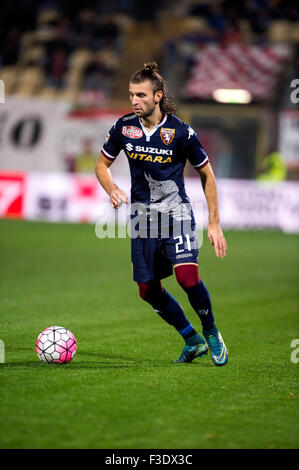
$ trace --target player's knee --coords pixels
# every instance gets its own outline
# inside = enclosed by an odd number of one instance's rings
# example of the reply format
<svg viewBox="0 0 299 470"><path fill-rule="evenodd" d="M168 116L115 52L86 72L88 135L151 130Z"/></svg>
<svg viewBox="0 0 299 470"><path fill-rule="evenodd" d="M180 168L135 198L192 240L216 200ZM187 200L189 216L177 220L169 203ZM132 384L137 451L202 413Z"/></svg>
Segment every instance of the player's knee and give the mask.
<svg viewBox="0 0 299 470"><path fill-rule="evenodd" d="M198 271L198 266L195 264L183 264L179 265L174 268L177 281L182 288L185 289L192 287L200 282L200 279Z"/></svg>
<svg viewBox="0 0 299 470"><path fill-rule="evenodd" d="M161 284L160 282L158 283L138 283L139 290L139 294L142 299L152 304L159 300L161 296L163 296L164 289Z"/></svg>
<svg viewBox="0 0 299 470"><path fill-rule="evenodd" d="M147 295L150 288L150 285L145 283L138 283L139 291L139 293L140 297L144 300L146 300Z"/></svg>

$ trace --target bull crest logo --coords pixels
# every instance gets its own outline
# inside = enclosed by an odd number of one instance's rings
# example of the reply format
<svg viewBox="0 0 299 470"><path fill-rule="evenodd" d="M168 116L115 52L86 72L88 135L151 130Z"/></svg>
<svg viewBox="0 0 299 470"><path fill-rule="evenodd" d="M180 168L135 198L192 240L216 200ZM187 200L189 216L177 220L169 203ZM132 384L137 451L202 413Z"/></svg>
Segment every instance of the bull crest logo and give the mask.
<svg viewBox="0 0 299 470"><path fill-rule="evenodd" d="M163 142L165 145L169 145L172 141L174 137L175 133L175 129L165 128L162 127L160 133L161 138Z"/></svg>

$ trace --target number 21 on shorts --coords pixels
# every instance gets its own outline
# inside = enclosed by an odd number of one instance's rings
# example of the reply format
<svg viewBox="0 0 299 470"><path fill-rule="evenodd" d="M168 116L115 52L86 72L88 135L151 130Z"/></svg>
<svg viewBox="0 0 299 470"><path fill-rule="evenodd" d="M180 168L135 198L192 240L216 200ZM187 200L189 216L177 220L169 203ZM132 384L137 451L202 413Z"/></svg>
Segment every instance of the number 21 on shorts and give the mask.
<svg viewBox="0 0 299 470"><path fill-rule="evenodd" d="M178 236L174 238L174 240L178 239L179 241L175 244L176 250L176 254L181 253L186 249L189 251L191 251L191 246L190 235L188 234L185 235L186 241L186 243L184 243L184 239L182 235L178 235Z"/></svg>

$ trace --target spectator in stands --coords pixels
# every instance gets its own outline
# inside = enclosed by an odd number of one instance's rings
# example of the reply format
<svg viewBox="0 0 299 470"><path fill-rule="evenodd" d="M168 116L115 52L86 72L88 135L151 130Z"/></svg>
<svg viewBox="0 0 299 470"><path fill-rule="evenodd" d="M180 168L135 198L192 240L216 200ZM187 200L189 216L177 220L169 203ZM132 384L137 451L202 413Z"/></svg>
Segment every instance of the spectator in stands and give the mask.
<svg viewBox="0 0 299 470"><path fill-rule="evenodd" d="M226 47L232 44L236 43L238 44L244 41L244 37L238 21L237 19L232 18L228 20L228 25L226 29L223 33L221 37L220 42L223 47Z"/></svg>
<svg viewBox="0 0 299 470"><path fill-rule="evenodd" d="M65 80L65 75L68 65L68 58L74 47L74 33L72 32L70 20L66 17L62 15L58 15L46 25L51 27L54 33L50 35L45 44L44 70L47 77L46 81L48 85L57 88L62 88L66 85ZM45 22L42 26L45 27Z"/></svg>
<svg viewBox="0 0 299 470"><path fill-rule="evenodd" d="M250 22L251 28L253 32L256 35L257 39L262 39L262 40L266 39L266 34L271 23L271 18L270 11L266 8L261 8L253 12L250 16Z"/></svg>
<svg viewBox="0 0 299 470"><path fill-rule="evenodd" d="M47 57L46 67L47 81L47 85L57 88L63 88L65 85L65 74L67 70L67 57L65 49L57 47L51 54L50 57Z"/></svg>
<svg viewBox="0 0 299 470"><path fill-rule="evenodd" d="M105 57L105 51L101 52L101 51L93 54L92 58L87 65L84 71L83 84L82 88L85 90L100 90L106 94L109 92L111 80L114 72L113 67L108 62Z"/></svg>
<svg viewBox="0 0 299 470"><path fill-rule="evenodd" d="M15 65L18 59L19 52L20 48L21 34L19 29L15 27L8 32L7 37L3 42L4 42L1 55L1 61L3 66Z"/></svg>
<svg viewBox="0 0 299 470"><path fill-rule="evenodd" d="M72 29L71 24L69 18L63 16L59 18L57 25L57 29L55 38L54 43L55 41L55 45L58 45L66 50L67 53L71 52L74 49L75 45L75 35L73 30Z"/></svg>
<svg viewBox="0 0 299 470"><path fill-rule="evenodd" d="M109 15L106 20L102 22L99 26L99 32L98 36L99 42L99 46L102 48L108 48L106 47L112 48L116 50L120 47L119 41L120 37L120 32L118 24L115 19L114 15Z"/></svg>
<svg viewBox="0 0 299 470"><path fill-rule="evenodd" d="M99 44L98 39L100 35L100 29L97 21L95 12L91 9L86 8L79 11L78 15L74 24L74 30L76 35L78 48L86 48L96 50L99 48Z"/></svg>
<svg viewBox="0 0 299 470"><path fill-rule="evenodd" d="M287 176L287 168L282 156L278 151L274 151L264 158L263 162L263 166L264 172L258 175L257 179L261 181L284 181Z"/></svg>
<svg viewBox="0 0 299 470"><path fill-rule="evenodd" d="M226 30L227 26L227 19L224 11L222 7L221 2L217 2L217 3L211 5L210 7L210 11L208 17L208 21L211 28L215 30L221 35Z"/></svg>
<svg viewBox="0 0 299 470"><path fill-rule="evenodd" d="M61 15L52 25L53 33L47 40L46 45L46 55L50 58L55 50L59 49L63 49L68 57L70 52L74 49L75 40L73 31L72 31L69 19Z"/></svg>
<svg viewBox="0 0 299 470"><path fill-rule="evenodd" d="M93 140L90 138L85 138L83 141L83 145L82 152L77 156L75 160L74 171L80 173L94 173L94 170L97 156L95 154L93 147Z"/></svg>

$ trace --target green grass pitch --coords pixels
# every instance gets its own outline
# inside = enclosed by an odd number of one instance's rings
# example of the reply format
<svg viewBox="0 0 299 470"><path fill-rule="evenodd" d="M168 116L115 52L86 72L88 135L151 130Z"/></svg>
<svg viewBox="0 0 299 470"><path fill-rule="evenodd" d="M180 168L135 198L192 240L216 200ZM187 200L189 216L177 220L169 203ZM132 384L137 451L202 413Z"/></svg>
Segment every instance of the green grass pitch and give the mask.
<svg viewBox="0 0 299 470"><path fill-rule="evenodd" d="M147 304L138 297L137 287L132 280L129 239L97 239L93 225L52 224L2 220L0 224L1 264L1 294L0 337L5 343L5 363L0 364L0 449L32 448L167 449L252 449L299 448L299 397L298 380L299 364L291 361L291 341L299 336L298 302L299 258L298 236L276 232L226 232L229 252L224 260L217 259L205 235L200 254L200 275L208 287L212 298L217 325L228 347L230 355L227 366L220 368L214 366L209 355L190 364L174 364L183 347L183 341L173 328L163 322ZM50 365L41 363L34 350L36 337L45 328L52 325L66 326L75 334L78 342L77 355L69 365ZM173 277L164 280L164 286L178 299L192 323L201 331L199 319L189 306L186 296Z"/></svg>

